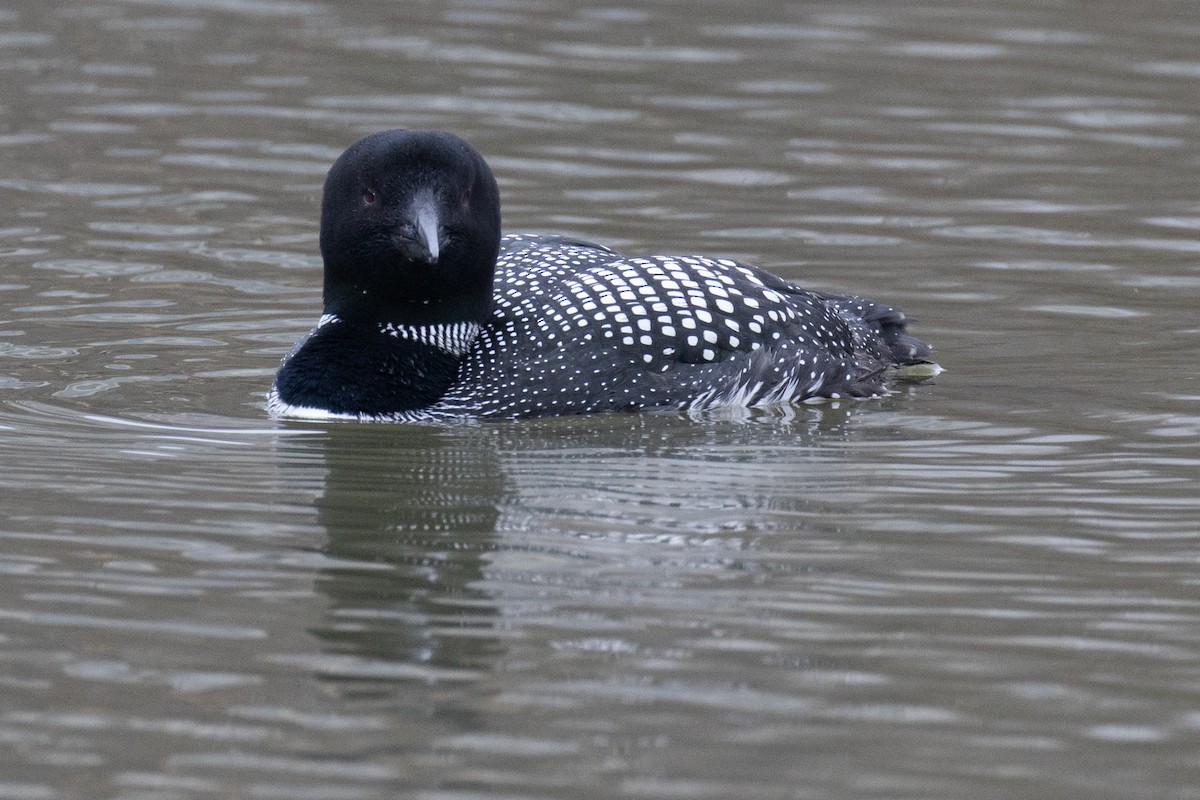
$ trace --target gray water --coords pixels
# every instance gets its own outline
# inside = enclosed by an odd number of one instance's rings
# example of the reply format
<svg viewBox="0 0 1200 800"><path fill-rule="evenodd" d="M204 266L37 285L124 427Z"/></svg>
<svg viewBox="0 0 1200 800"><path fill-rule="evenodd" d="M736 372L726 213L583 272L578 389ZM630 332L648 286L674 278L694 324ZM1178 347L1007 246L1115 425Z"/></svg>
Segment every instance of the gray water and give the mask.
<svg viewBox="0 0 1200 800"><path fill-rule="evenodd" d="M0 795L23 800L694 798L1200 798L1200 322L1200 7L1191 2L662 3L595 6L574 0L432 0L416 3L261 0L14 1L0 4ZM878 400L746 413L616 415L450 427L280 424L265 419L263 398L279 357L319 314L318 200L327 164L358 135L393 126L450 128L476 143L500 176L507 229L570 232L636 253L691 252L746 258L814 288L858 293L904 306L948 372Z"/></svg>

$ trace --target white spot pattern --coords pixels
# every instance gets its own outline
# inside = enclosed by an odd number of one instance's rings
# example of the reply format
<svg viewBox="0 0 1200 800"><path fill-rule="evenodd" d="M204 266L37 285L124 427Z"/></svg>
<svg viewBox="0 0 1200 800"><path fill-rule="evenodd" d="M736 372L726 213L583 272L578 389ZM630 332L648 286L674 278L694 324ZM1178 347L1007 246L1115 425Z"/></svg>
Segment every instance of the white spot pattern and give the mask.
<svg viewBox="0 0 1200 800"><path fill-rule="evenodd" d="M428 412L451 416L513 417L666 407L704 408L722 405L761 405L843 394L863 396L882 392L881 373L893 361L879 337L861 318L873 307L900 313L856 298L835 298L804 291L769 273L728 260L693 256L628 258L600 246L559 237L517 234L504 237L496 269L495 310L466 356L454 387Z"/></svg>
<svg viewBox="0 0 1200 800"><path fill-rule="evenodd" d="M466 355L473 346L481 328L477 322L459 322L450 324L419 326L399 325L391 323L379 326L380 331L394 337L413 341L439 348L460 357Z"/></svg>

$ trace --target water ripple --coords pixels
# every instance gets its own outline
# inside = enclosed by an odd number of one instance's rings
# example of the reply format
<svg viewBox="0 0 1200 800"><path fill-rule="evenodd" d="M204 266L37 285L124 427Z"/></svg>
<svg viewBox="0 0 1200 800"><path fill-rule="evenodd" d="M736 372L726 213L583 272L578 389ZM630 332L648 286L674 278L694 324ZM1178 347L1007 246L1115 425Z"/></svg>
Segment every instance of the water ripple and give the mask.
<svg viewBox="0 0 1200 800"><path fill-rule="evenodd" d="M638 113L625 109L600 108L573 103L520 100L515 98L448 97L443 95L369 95L361 96L316 97L310 102L316 107L334 109L412 111L464 114L489 114L536 119L552 122L580 122L597 124L627 122L637 119Z"/></svg>
<svg viewBox="0 0 1200 800"><path fill-rule="evenodd" d="M744 56L741 51L729 49L659 46L633 47L587 43L554 42L544 45L545 51L560 55L604 62L629 63L679 62L699 64L730 63L741 61Z"/></svg>

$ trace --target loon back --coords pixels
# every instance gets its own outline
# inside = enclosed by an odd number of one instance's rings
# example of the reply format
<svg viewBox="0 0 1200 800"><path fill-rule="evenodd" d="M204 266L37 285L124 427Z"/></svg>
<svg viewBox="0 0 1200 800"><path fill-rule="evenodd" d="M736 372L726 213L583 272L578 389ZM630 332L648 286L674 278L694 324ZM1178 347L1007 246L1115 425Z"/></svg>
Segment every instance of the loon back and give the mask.
<svg viewBox="0 0 1200 800"><path fill-rule="evenodd" d="M729 260L694 256L628 258L605 247L564 237L517 234L504 237L496 272L496 309L465 361L457 382L437 408L450 413L492 417L515 417L668 407L697 409L723 405L753 406L823 397L866 397L883 392L887 368L924 362L930 348L905 333L905 318L899 310L853 297L846 298L806 291L768 272Z"/></svg>

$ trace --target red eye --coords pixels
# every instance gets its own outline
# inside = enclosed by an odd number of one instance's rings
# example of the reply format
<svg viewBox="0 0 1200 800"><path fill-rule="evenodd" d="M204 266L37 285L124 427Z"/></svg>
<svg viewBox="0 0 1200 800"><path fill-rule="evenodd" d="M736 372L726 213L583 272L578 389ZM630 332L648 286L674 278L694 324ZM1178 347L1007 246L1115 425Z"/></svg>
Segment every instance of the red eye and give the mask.
<svg viewBox="0 0 1200 800"><path fill-rule="evenodd" d="M365 204L374 204L378 198L377 194L372 189L364 189L362 197Z"/></svg>

